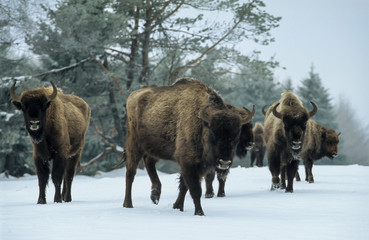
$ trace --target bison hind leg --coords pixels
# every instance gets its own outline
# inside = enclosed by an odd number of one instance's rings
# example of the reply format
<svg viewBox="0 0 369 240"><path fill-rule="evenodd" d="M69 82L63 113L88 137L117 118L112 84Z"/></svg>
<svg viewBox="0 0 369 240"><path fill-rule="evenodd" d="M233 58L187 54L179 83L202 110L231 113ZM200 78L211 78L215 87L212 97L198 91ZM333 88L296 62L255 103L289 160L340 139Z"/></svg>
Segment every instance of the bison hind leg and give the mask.
<svg viewBox="0 0 369 240"><path fill-rule="evenodd" d="M150 197L153 203L157 205L158 205L160 199L161 191L159 188L153 188L151 189L151 193Z"/></svg>
<svg viewBox="0 0 369 240"><path fill-rule="evenodd" d="M173 205L173 209L180 209L178 210L183 211L184 209L184 204L185 196L188 190L188 189L185 183L184 184L184 180L182 176L182 174L179 179L179 193L176 201Z"/></svg>

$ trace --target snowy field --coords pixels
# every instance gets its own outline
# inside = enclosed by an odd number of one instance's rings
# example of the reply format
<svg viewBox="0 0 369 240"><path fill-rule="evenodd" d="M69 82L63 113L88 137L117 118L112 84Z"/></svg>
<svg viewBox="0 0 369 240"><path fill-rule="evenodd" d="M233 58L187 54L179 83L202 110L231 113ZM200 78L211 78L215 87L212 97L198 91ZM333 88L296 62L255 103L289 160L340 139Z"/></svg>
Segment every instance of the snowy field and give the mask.
<svg viewBox="0 0 369 240"><path fill-rule="evenodd" d="M108 173L103 173L95 177L76 176L73 184L72 195L73 201L69 203L53 204L54 187L50 180L47 190L47 205L37 205L38 189L36 176L28 176L17 179L13 178L7 179L2 175L0 179L0 240L24 240L95 239L109 240L118 239L185 240L206 239L294 239L323 240L335 239L369 239L369 167L353 165L351 166L314 166L313 171L316 181L313 185L306 182L295 182L294 193L285 193L281 191L270 192L271 178L268 168L232 168L226 184L226 198L202 199L202 204L206 217L193 216L194 206L189 195L186 197L184 213L171 208L177 196L177 174L160 174L162 185L162 196L158 205L151 204L150 196L150 181L145 171L138 171L133 187L133 209L122 208L125 186L124 182L125 168ZM300 176L304 178L304 168L300 165ZM215 180L214 185L216 189L218 185Z"/></svg>

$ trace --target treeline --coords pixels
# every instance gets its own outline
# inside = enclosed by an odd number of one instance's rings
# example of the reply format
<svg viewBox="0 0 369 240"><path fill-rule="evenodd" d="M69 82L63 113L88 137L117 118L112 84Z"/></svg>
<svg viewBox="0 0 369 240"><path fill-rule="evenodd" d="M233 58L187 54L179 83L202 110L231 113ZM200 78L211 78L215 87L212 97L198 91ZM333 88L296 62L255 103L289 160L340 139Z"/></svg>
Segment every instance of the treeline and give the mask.
<svg viewBox="0 0 369 240"><path fill-rule="evenodd" d="M266 45L275 40L270 34L270 30L277 27L280 17L273 16L264 10L264 2L256 0L243 3L239 1L185 0L131 0L125 1L103 0L71 0L52 2L47 5L28 0L0 2L0 136L0 172L7 171L10 175L18 176L33 172L32 155L32 148L27 137L22 115L11 106L9 90L12 83L16 80L18 95L23 90L48 85L47 81L52 81L66 93L73 93L85 99L92 109L92 119L88 133L82 161L87 162L92 159L103 158L98 163L82 171L83 174L94 174L99 170L106 171L119 162L121 157L121 149L125 141L125 101L130 92L146 85L171 85L178 77L190 77L203 81L218 91L229 104L250 109L255 104L257 111L253 120L263 122L262 107L268 106L279 98L281 93L290 89L299 95L305 106L310 106L309 101L313 100L319 107L318 113L314 119L322 124L342 132L341 156L329 164L345 164L358 163L368 165L368 139L364 133L354 139L345 137L355 135L355 131L362 132L356 120L342 117L341 104L351 110L346 100L341 100L339 108L333 106L332 101L319 76L312 67L307 77L297 88L292 87L291 80L281 83L275 81L273 72L279 65L275 59L261 60L258 52L251 52L247 55L242 54L236 46L241 41L246 43L253 41ZM170 165L159 162L158 168L170 172L177 171L176 165ZM361 146L351 156L352 146ZM245 160L240 160L238 164L245 165Z"/></svg>

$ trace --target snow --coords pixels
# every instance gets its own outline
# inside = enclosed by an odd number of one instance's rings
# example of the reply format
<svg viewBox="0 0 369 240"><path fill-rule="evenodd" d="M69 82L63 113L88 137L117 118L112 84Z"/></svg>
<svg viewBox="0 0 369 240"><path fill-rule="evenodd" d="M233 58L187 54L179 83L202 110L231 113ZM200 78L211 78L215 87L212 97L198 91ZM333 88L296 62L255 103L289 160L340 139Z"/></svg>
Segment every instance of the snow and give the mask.
<svg viewBox="0 0 369 240"><path fill-rule="evenodd" d="M73 185L72 193L73 201L69 203L53 204L54 187L50 180L47 190L47 205L37 205L38 189L36 176L27 176L17 179L0 176L0 238L5 240L30 239L76 239L80 240L87 239L158 239L162 240L171 239L181 240L208 239L333 239L369 239L369 167L351 165L349 166L314 166L313 171L316 181L313 185L303 181L294 183L294 193L286 193L282 191L270 191L271 177L268 168L232 168L226 184L226 198L201 199L206 217L193 216L194 206L189 195L186 196L184 213L171 208L178 194L178 174L170 174L158 173L163 185L161 198L158 205L151 204L150 195L151 184L146 172L142 170L138 170L133 187L133 209L122 208L125 184L124 178L125 168L91 177L76 175ZM304 169L300 166L300 175L304 179ZM216 180L213 185L217 190L218 184Z"/></svg>

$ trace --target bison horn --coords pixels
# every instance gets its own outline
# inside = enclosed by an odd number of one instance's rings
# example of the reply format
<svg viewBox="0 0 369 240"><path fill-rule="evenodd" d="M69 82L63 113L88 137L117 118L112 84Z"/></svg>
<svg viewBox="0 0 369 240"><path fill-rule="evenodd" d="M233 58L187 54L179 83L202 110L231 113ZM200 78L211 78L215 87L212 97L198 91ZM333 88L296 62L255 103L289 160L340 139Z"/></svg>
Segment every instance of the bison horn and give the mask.
<svg viewBox="0 0 369 240"><path fill-rule="evenodd" d="M266 116L266 112L265 109L266 105L262 108L262 112L264 116Z"/></svg>
<svg viewBox="0 0 369 240"><path fill-rule="evenodd" d="M277 103L273 108L273 112L274 116L280 119L282 119L282 114L280 113L276 110L277 108L280 104L281 103Z"/></svg>
<svg viewBox="0 0 369 240"><path fill-rule="evenodd" d="M53 92L48 99L48 101L50 101L54 100L57 95L57 89L55 85L51 80L50 82L53 88Z"/></svg>
<svg viewBox="0 0 369 240"><path fill-rule="evenodd" d="M20 96L16 95L15 93L15 89L16 81L15 81L12 86L10 90L10 94L12 99L12 102L20 102Z"/></svg>
<svg viewBox="0 0 369 240"><path fill-rule="evenodd" d="M210 119L208 114L207 111L207 110L210 105L208 105L203 108L202 109L199 113L199 116L198 117L207 123L210 123Z"/></svg>
<svg viewBox="0 0 369 240"><path fill-rule="evenodd" d="M251 113L247 108L243 107L243 109L247 112L247 116L244 117L243 115L242 118L241 124L243 125L251 121L253 116L254 116L255 112L255 105L253 105L253 109Z"/></svg>
<svg viewBox="0 0 369 240"><path fill-rule="evenodd" d="M336 135L339 136L341 135L341 132L340 132Z"/></svg>
<svg viewBox="0 0 369 240"><path fill-rule="evenodd" d="M315 103L311 101L310 102L313 106L313 110L309 112L309 117L311 118L312 117L317 113L318 109Z"/></svg>

